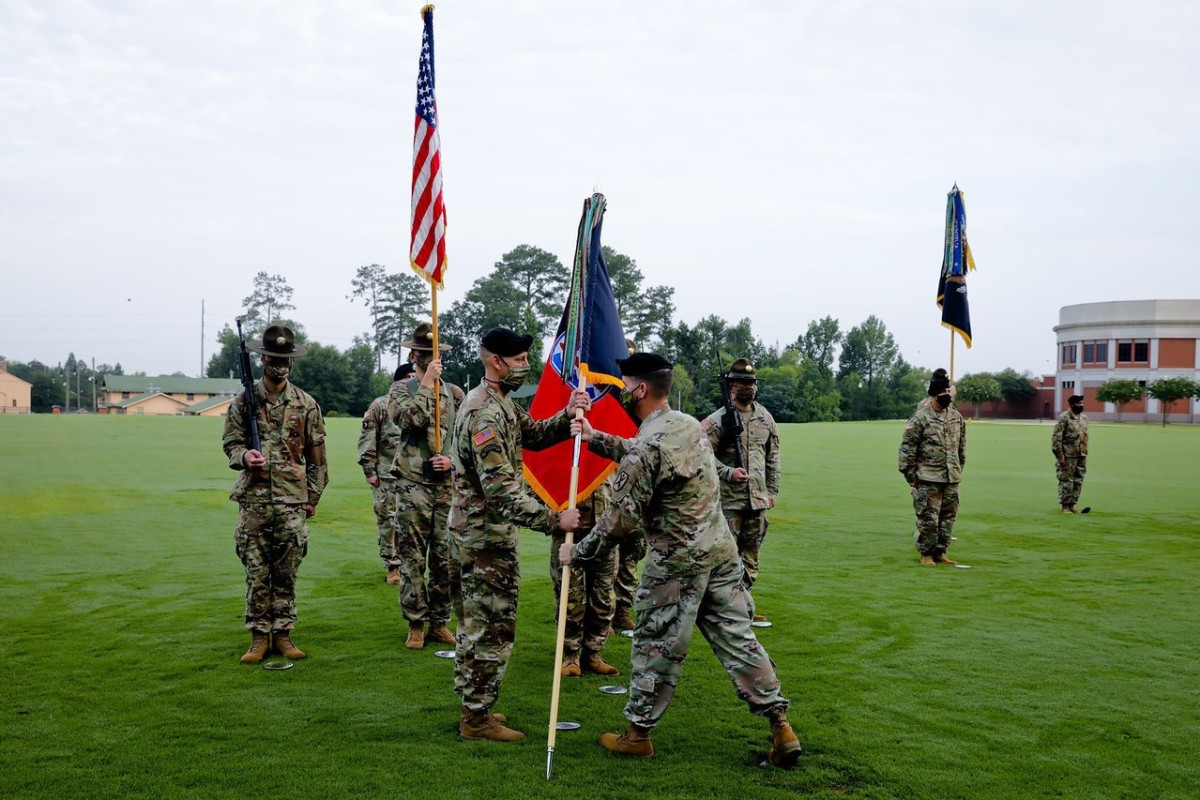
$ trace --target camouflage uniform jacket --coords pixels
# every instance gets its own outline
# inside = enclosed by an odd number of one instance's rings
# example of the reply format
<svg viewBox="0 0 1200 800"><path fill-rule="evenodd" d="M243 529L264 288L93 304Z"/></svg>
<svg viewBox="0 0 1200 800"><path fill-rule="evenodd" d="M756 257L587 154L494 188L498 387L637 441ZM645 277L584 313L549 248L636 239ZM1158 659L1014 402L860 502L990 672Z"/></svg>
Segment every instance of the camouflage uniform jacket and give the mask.
<svg viewBox="0 0 1200 800"><path fill-rule="evenodd" d="M1056 459L1075 458L1088 455L1088 421L1085 414L1076 415L1069 410L1062 413L1058 419L1052 437L1052 450Z"/></svg>
<svg viewBox="0 0 1200 800"><path fill-rule="evenodd" d="M316 506L328 482L325 448L325 426L319 405L311 396L289 382L274 403L269 402L263 382L259 380L254 386L262 453L268 462L262 469L246 470L243 461L244 454L251 448L246 422L244 393L236 396L226 417L222 441L231 469L243 471L230 494L231 500L247 504L279 503Z"/></svg>
<svg viewBox="0 0 1200 800"><path fill-rule="evenodd" d="M387 414L397 431L398 446L389 470L392 476L423 484L442 485L446 481L430 480L423 471L423 463L434 454L448 455L455 422L456 410L463 400L463 391L455 385L441 382L442 394L440 405L441 449L436 451L435 429L431 423L434 418L435 398L433 389L421 386L418 379L412 378L398 383L399 390L390 393Z"/></svg>
<svg viewBox="0 0 1200 800"><path fill-rule="evenodd" d="M736 454L732 438L725 435L723 424L724 408L720 408L704 420L701 425L718 460L718 470L721 481L721 501L724 508L762 510L770 507L769 498L779 494L780 468L780 446L776 423L769 411L762 404L754 402L748 415L741 412L743 424L741 445L750 479L747 485L731 482Z"/></svg>
<svg viewBox="0 0 1200 800"><path fill-rule="evenodd" d="M382 480L392 480L393 476L388 472L393 461L401 435L401 431L389 416L388 408L393 399L402 390L403 382L392 382L388 394L377 398L372 402L364 415L358 443L358 456L357 463L361 466L366 477L376 476Z"/></svg>
<svg viewBox="0 0 1200 800"><path fill-rule="evenodd" d="M565 411L545 420L535 420L510 399L484 381L467 394L458 413L450 443L455 475L455 489L449 516L449 529L460 545L470 548L516 548L521 527L550 532L558 526L558 514L544 506L529 490L524 481L522 465L522 448L542 449L568 438L570 423Z"/></svg>
<svg viewBox="0 0 1200 800"><path fill-rule="evenodd" d="M952 406L942 412L931 399L922 402L907 423L899 451L899 470L907 482L960 483L965 460L966 423L959 412Z"/></svg>
<svg viewBox="0 0 1200 800"><path fill-rule="evenodd" d="M723 515L719 500L717 466L705 433L693 417L671 409L659 409L647 416L632 441L596 431L589 446L593 452L620 462L613 485L614 493L609 510L598 520L591 533L576 546L575 557L585 561L605 554L623 537L644 529L649 555L644 574L653 578L667 578L704 573L717 565L737 560L737 546Z"/></svg>

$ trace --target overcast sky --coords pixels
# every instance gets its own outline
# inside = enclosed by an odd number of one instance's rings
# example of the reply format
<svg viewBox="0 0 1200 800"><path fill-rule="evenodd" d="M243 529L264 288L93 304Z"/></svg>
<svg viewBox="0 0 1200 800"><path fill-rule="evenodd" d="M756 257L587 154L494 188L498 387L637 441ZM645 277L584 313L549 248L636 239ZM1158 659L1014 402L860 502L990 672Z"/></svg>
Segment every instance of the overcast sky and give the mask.
<svg viewBox="0 0 1200 800"><path fill-rule="evenodd" d="M650 283L674 286L678 320L749 317L763 340L787 345L814 319L831 314L846 330L874 314L884 321L910 363L945 367L950 343L932 298L941 258L946 193L956 181L965 192L969 237L979 269L969 277L974 349L957 348L956 373L1005 368L1051 372L1059 307L1094 300L1200 297L1200 47L1200 6L1192 2L706 2L600 3L442 0L435 11L437 87L449 223L446 308L511 247L528 242L570 260L581 201L595 189L609 197L604 242L635 259ZM70 354L149 373L201 372L201 300L207 360L219 327L235 318L257 272L283 273L295 291L293 315L318 342L344 348L370 325L365 308L346 299L357 266L374 263L407 270L412 127L420 31L419 2L221 2L1 0L0 16L0 357L58 363Z"/></svg>

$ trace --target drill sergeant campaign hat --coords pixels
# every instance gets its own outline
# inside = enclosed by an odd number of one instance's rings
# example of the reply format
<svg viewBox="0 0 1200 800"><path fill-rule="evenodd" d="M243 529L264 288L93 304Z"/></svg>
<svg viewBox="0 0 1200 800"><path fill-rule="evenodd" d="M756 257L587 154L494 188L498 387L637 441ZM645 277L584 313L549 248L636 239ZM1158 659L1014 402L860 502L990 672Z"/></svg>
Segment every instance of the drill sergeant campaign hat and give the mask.
<svg viewBox="0 0 1200 800"><path fill-rule="evenodd" d="M432 324L425 322L421 322L415 327L411 340L401 341L401 347L428 353L432 353L433 349L432 342L433 335L432 330ZM439 352L443 352L451 350L451 346L439 342L438 347Z"/></svg>
<svg viewBox="0 0 1200 800"><path fill-rule="evenodd" d="M757 382L754 364L748 359L743 357L735 360L731 365L725 377L729 380L748 382Z"/></svg>
<svg viewBox="0 0 1200 800"><path fill-rule="evenodd" d="M507 328L498 327L490 330L483 334L480 341L481 346L492 354L505 358L515 357L528 352L534 336L527 334L521 335Z"/></svg>
<svg viewBox="0 0 1200 800"><path fill-rule="evenodd" d="M294 332L289 327L278 325L273 325L264 330L262 344L256 342L246 343L248 349L260 354L274 357L291 359L307 354L307 348L303 345L296 345Z"/></svg>
<svg viewBox="0 0 1200 800"><path fill-rule="evenodd" d="M624 359L615 359L622 376L639 377L665 369L672 369L674 364L658 354L642 352L637 352Z"/></svg>

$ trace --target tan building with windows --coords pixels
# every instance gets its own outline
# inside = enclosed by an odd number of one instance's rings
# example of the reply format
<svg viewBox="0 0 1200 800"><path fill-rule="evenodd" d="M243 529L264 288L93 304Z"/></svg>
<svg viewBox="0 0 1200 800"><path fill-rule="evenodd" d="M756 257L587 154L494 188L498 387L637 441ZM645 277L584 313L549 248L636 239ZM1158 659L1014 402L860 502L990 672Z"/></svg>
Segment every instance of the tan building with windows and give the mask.
<svg viewBox="0 0 1200 800"><path fill-rule="evenodd" d="M1058 350L1055 393L1055 409L1066 410L1068 396L1083 394L1086 413L1094 420L1116 420L1116 406L1096 400L1096 390L1110 379L1134 379L1143 386L1163 378L1176 377L1200 380L1200 300L1141 300L1081 304L1061 307L1059 324L1055 328ZM1120 413L1123 421L1155 421L1161 419L1162 409L1157 401L1144 394L1142 398L1123 405ZM1173 402L1168 420L1174 422L1195 422L1198 411L1196 398Z"/></svg>
<svg viewBox="0 0 1200 800"><path fill-rule="evenodd" d="M241 391L241 383L237 379L194 378L171 376L131 376L105 375L103 379L102 396L99 400L99 413L120 414L201 416L224 416L234 396Z"/></svg>
<svg viewBox="0 0 1200 800"><path fill-rule="evenodd" d="M0 361L0 413L31 413L32 384L8 372L6 361Z"/></svg>

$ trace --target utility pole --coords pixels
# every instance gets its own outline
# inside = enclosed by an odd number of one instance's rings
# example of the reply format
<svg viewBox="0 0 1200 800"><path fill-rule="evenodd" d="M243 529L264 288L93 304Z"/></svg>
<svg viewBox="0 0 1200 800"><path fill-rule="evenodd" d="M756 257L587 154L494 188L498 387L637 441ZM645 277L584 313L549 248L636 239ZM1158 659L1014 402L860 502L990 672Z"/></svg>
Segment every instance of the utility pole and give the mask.
<svg viewBox="0 0 1200 800"><path fill-rule="evenodd" d="M69 387L69 375L67 371L68 367L64 364L60 371L64 381L64 414L69 413L69 402L70 398Z"/></svg>
<svg viewBox="0 0 1200 800"><path fill-rule="evenodd" d="M78 364L77 360L76 367L76 387L77 407L81 407L82 397L80 391L80 373Z"/></svg>
<svg viewBox="0 0 1200 800"><path fill-rule="evenodd" d="M205 372L204 350L205 338L204 334L205 314L205 302L202 297L201 306L200 333L200 366L199 377L205 377Z"/></svg>
<svg viewBox="0 0 1200 800"><path fill-rule="evenodd" d="M93 413L98 412L97 397L97 378L95 370L95 360L93 356L91 360L92 366L92 392L93 400L92 409Z"/></svg>

